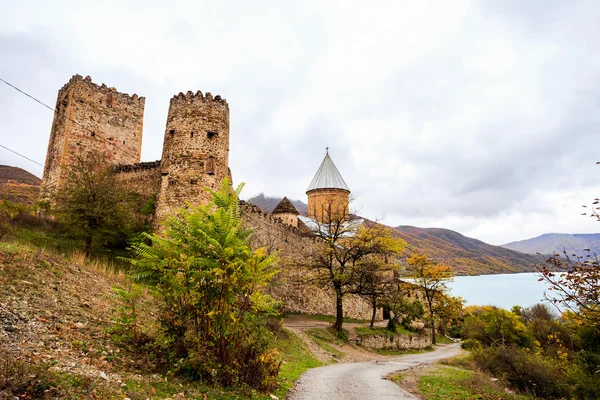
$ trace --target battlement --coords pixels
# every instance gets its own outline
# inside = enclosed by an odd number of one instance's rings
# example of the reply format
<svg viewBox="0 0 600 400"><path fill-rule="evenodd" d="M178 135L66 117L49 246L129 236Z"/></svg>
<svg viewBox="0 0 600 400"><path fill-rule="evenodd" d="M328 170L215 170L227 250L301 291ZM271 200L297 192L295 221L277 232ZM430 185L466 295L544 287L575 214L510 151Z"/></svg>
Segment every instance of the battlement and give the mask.
<svg viewBox="0 0 600 400"><path fill-rule="evenodd" d="M301 236L305 239L307 238L316 243L317 237L312 234L308 235L301 229L290 225L285 223L282 219L266 212L259 207L253 204L247 202L243 200L239 200L240 207L242 208L242 213L248 213L260 218L263 221L271 225L276 228L283 229L297 235Z"/></svg>
<svg viewBox="0 0 600 400"><path fill-rule="evenodd" d="M111 94L116 101L131 104L138 104L143 110L145 103L145 97L139 96L135 93L131 95L130 94L117 91L115 87L109 87L105 84L95 84L90 76L86 76L85 78L78 74L72 76L70 80L59 90L58 97L60 98L67 91L79 84L84 84L91 88L95 91L106 95Z"/></svg>
<svg viewBox="0 0 600 400"><path fill-rule="evenodd" d="M137 172L147 170L157 169L160 168L161 160L157 160L150 162L143 162L132 164L118 164L113 167L113 171L116 173L122 173Z"/></svg>
<svg viewBox="0 0 600 400"><path fill-rule="evenodd" d="M219 95L213 96L210 92L206 92L204 95L199 89L196 93L189 91L186 93L181 92L178 94L173 96L170 101L170 105L175 102L180 103L190 103L198 101L207 102L214 102L226 105L228 107L228 102Z"/></svg>

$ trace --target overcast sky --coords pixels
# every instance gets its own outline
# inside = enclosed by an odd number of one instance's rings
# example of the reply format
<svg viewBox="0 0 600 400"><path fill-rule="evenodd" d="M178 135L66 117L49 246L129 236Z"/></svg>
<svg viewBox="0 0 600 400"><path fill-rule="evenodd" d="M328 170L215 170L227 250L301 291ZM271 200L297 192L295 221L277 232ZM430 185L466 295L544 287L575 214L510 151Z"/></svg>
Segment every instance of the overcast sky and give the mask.
<svg viewBox="0 0 600 400"><path fill-rule="evenodd" d="M600 156L596 147L600 139L600 1L357 1L251 1L24 1L0 0L0 77L54 106L58 89L77 73L127 93L146 97L142 160L159 160L170 97L181 91L208 91L226 98L231 108L230 163L235 183L246 182L244 198L262 193L306 200L305 191L329 146L332 158L356 197L355 206L361 215L395 226L445 227L496 245L549 232L600 232L600 223L581 215L583 205L600 196ZM44 164L53 114L40 105L0 82L0 143ZM0 148L0 164L19 166L41 177L43 168Z"/></svg>

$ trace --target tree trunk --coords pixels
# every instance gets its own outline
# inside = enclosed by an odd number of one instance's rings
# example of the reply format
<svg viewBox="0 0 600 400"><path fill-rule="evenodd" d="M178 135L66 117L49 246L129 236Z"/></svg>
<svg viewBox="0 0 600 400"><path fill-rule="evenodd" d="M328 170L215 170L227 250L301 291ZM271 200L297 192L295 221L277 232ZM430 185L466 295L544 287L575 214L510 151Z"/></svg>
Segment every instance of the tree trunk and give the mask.
<svg viewBox="0 0 600 400"><path fill-rule="evenodd" d="M333 327L336 332L340 332L342 331L343 319L343 296L341 290L336 288L335 292L336 294L336 321Z"/></svg>
<svg viewBox="0 0 600 400"><path fill-rule="evenodd" d="M372 301L372 316L370 324L370 328L373 328L374 326L375 316L376 318L377 304L376 300L373 296Z"/></svg>
<svg viewBox="0 0 600 400"><path fill-rule="evenodd" d="M85 257L86 259L90 257L92 244L92 234L88 234L86 237L85 246Z"/></svg>
<svg viewBox="0 0 600 400"><path fill-rule="evenodd" d="M431 329L432 345L436 345L436 335L435 324L435 320L432 316L431 321Z"/></svg>

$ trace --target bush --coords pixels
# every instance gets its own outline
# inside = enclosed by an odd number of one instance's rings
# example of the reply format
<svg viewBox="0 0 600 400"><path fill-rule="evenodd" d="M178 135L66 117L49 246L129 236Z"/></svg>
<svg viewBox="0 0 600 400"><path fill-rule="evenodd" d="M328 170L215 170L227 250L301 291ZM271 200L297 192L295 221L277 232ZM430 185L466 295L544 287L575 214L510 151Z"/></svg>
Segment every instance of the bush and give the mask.
<svg viewBox="0 0 600 400"><path fill-rule="evenodd" d="M474 339L466 339L461 342L461 346L463 349L470 350L476 350L481 349L482 346L480 342Z"/></svg>
<svg viewBox="0 0 600 400"><path fill-rule="evenodd" d="M277 303L262 290L277 272L275 257L267 254L264 249L252 251L248 244L252 231L243 226L238 199L240 188L234 192L225 179L220 191L215 193L210 204L182 211L166 223L164 236L144 234L144 240L131 247L136 258L125 260L133 264L133 278L150 285L162 304L160 319L161 331L157 343L172 369L192 378L202 379L225 386L247 385L260 390L272 390L280 367L276 351L270 348L275 336L267 327L269 317L276 314ZM121 295L128 305L124 311L121 323L126 326L135 323L128 292Z"/></svg>
<svg viewBox="0 0 600 400"><path fill-rule="evenodd" d="M4 354L0 359L0 399L9 398L43 398L45 391L50 390L55 383L54 378L45 368L27 362L23 362L9 355ZM53 395L58 394L57 388L52 388Z"/></svg>
<svg viewBox="0 0 600 400"><path fill-rule="evenodd" d="M513 345L499 345L494 347L482 348L474 352L474 359L478 366L490 373L505 380L518 390L543 398L570 398L575 389L575 379L579 372L575 366L549 358L545 358L538 354L525 349L521 349Z"/></svg>

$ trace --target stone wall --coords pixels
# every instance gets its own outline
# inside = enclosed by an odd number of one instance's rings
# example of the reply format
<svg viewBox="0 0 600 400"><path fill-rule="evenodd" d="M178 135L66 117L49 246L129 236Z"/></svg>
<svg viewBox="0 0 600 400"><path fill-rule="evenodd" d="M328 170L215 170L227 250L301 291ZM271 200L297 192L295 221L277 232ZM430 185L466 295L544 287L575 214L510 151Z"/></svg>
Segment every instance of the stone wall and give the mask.
<svg viewBox="0 0 600 400"><path fill-rule="evenodd" d="M228 166L229 144L229 107L226 101L219 96L214 97L209 93L203 94L199 91L195 94L190 91L185 94L181 93L171 99L164 139L161 166L162 179L157 205L157 219L160 220L177 209L185 206L185 201L195 204L207 204L210 196L206 188L217 190L223 178L229 177L231 182L231 174Z"/></svg>
<svg viewBox="0 0 600 400"><path fill-rule="evenodd" d="M128 164L140 162L145 98L118 92L113 88L93 83L89 76L85 78L75 74L70 81L59 90L51 132L41 188L40 199L52 201L63 183L69 167L73 165L77 156L97 152L103 155L110 164Z"/></svg>
<svg viewBox="0 0 600 400"><path fill-rule="evenodd" d="M137 164L123 165L118 165L114 168L117 181L121 183L124 187L141 195L146 198L149 198L157 195L160 189L161 180L160 159L159 161L138 163Z"/></svg>
<svg viewBox="0 0 600 400"><path fill-rule="evenodd" d="M270 252L277 252L281 262L281 272L274 287L270 289L270 294L285 304L284 308L285 312L335 316L336 312L335 303L335 297L333 292L309 283L310 277L305 269L299 266L312 252L319 239L311 233L307 233L298 228L292 227L277 217L262 211L259 207L242 202L244 222L254 229L252 248L264 247ZM361 297L347 294L344 298L344 316L350 318L370 320L372 311L369 303ZM382 312L380 309L376 315L377 320L382 320Z"/></svg>
<svg viewBox="0 0 600 400"><path fill-rule="evenodd" d="M323 223L330 223L330 216L332 221L336 221L343 217L346 221L349 216L349 192L342 189L316 189L308 192L308 216L317 220Z"/></svg>
<svg viewBox="0 0 600 400"><path fill-rule="evenodd" d="M368 349L388 349L393 350L416 349L424 349L432 346L431 337L425 330L423 334L407 335L409 334L397 335L358 335L356 343Z"/></svg>

